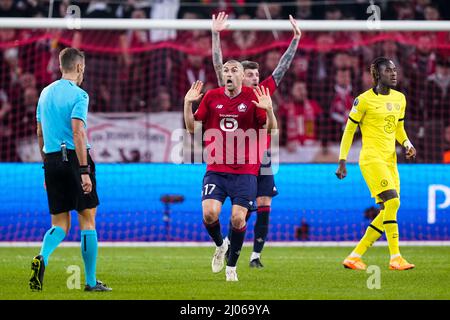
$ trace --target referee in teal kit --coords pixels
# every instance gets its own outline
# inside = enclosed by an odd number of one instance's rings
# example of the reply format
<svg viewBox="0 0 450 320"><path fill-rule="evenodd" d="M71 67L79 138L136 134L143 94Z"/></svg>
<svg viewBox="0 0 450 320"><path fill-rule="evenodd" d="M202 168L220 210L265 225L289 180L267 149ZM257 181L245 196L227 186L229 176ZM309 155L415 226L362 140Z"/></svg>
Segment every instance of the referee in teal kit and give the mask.
<svg viewBox="0 0 450 320"><path fill-rule="evenodd" d="M85 65L84 53L74 48L66 48L59 54L60 69L63 77L43 89L39 98L36 115L37 119L37 131L39 146L44 164L45 181L52 226L45 234L40 254L33 258L31 277L29 282L30 288L34 291L42 291L44 272L50 256L69 231L71 219L70 210L77 210L81 233L81 251L85 269L86 291L111 291L112 289L96 279L97 242L97 235L95 225L96 208L100 202L96 191L95 166L89 154L90 146L87 141L86 130L89 98L87 93L79 87L82 83Z"/></svg>

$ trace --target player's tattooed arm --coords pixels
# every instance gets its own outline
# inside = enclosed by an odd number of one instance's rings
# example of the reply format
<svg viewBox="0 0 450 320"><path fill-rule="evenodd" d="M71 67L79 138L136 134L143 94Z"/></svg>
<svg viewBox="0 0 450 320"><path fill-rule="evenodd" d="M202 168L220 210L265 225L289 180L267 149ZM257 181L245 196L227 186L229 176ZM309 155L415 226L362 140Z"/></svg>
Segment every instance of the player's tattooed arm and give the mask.
<svg viewBox="0 0 450 320"><path fill-rule="evenodd" d="M291 25L292 25L294 34L293 38L289 46L286 51L281 58L279 63L273 72L272 75L277 85L278 86L289 67L291 63L295 56L296 51L301 37L301 31L297 24L296 20L290 15L289 17Z"/></svg>
<svg viewBox="0 0 450 320"><path fill-rule="evenodd" d="M212 16L212 54L214 70L215 70L218 81L218 86L223 86L225 85L222 74L223 62L221 47L220 42L220 32L228 28L227 20L228 16L224 12L220 12L217 17L217 19L215 15Z"/></svg>
<svg viewBox="0 0 450 320"><path fill-rule="evenodd" d="M214 69L215 71L219 86L223 86L225 85L222 74L223 62L222 54L220 46L220 34L218 33L214 33L213 31L212 38L212 43L213 51L212 49L213 61Z"/></svg>

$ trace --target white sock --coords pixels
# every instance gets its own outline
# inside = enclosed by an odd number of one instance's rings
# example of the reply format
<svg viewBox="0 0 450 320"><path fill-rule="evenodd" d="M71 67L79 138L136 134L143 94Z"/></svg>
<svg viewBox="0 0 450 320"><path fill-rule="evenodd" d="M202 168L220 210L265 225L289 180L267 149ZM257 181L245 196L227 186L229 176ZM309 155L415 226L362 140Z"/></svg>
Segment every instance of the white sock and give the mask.
<svg viewBox="0 0 450 320"><path fill-rule="evenodd" d="M391 259L393 259L397 257L400 257L402 255L400 254L393 254L395 255L391 255Z"/></svg>
<svg viewBox="0 0 450 320"><path fill-rule="evenodd" d="M257 259L259 259L261 254L260 253L252 252L250 259L250 261Z"/></svg>
<svg viewBox="0 0 450 320"><path fill-rule="evenodd" d="M360 258L361 256L361 255L354 252L353 251L350 255L350 257L355 257Z"/></svg>
<svg viewBox="0 0 450 320"><path fill-rule="evenodd" d="M233 266L226 266L226 272L231 271L236 271L236 266L232 267Z"/></svg>

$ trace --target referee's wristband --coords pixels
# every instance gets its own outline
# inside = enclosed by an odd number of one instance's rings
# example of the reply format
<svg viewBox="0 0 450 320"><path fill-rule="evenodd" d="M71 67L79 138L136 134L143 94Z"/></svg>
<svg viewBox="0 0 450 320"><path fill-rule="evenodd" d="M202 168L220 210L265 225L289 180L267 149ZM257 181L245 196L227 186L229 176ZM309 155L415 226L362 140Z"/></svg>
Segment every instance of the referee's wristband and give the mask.
<svg viewBox="0 0 450 320"><path fill-rule="evenodd" d="M83 165L85 166L80 166L79 168L79 172L81 175L86 174L90 174L91 172L91 170L90 165Z"/></svg>

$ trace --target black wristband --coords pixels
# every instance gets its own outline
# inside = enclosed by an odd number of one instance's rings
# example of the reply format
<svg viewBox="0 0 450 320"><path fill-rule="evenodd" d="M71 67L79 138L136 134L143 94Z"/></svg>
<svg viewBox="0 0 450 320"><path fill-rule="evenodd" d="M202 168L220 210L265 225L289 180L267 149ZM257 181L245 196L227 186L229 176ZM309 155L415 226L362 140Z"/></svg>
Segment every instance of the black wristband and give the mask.
<svg viewBox="0 0 450 320"><path fill-rule="evenodd" d="M83 165L85 166L80 166L79 169L79 171L81 175L86 174L90 174L91 172L91 170L90 165Z"/></svg>

